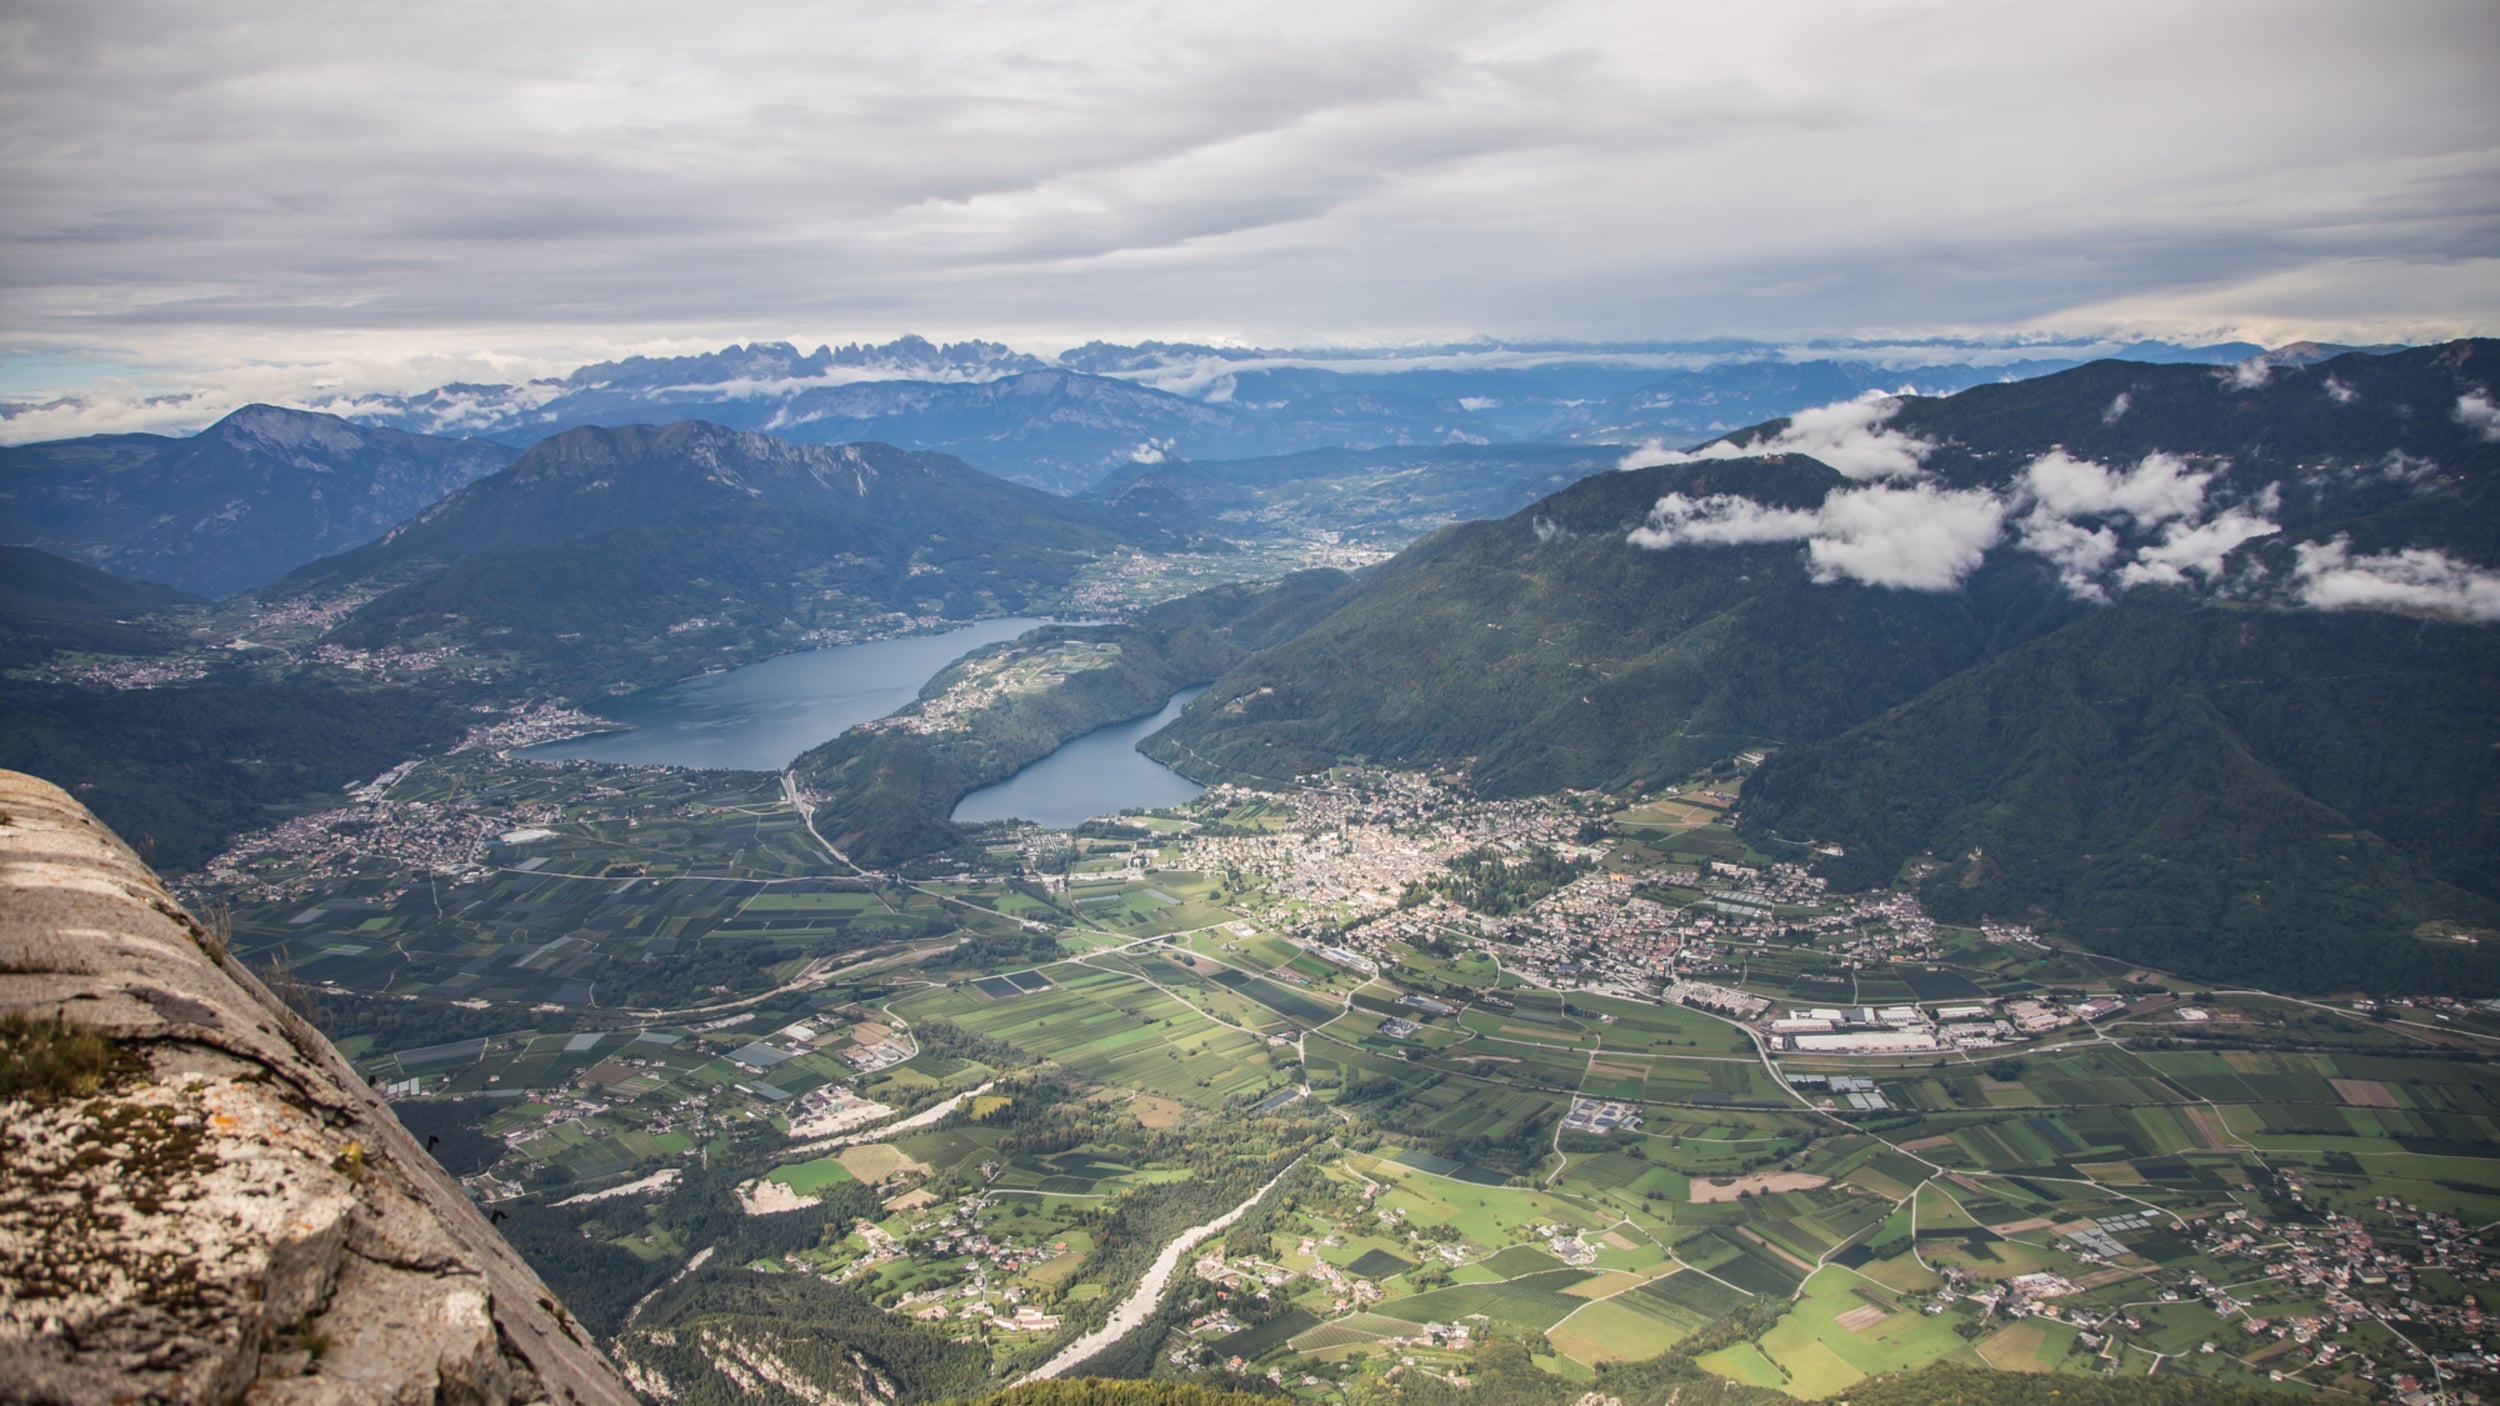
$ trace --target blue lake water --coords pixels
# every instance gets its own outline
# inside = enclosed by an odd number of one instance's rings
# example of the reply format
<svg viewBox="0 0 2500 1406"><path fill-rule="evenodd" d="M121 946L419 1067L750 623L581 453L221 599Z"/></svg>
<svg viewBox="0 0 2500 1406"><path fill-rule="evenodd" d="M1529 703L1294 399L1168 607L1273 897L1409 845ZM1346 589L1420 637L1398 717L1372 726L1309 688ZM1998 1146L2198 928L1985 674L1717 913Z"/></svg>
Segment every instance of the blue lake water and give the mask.
<svg viewBox="0 0 2500 1406"><path fill-rule="evenodd" d="M1075 739L1005 781L971 793L960 802L950 818L958 822L1022 819L1057 828L1071 828L1090 818L1114 814L1128 807L1152 808L1176 804L1201 794L1204 788L1135 750L1139 742L1176 718L1189 701L1205 691L1203 686L1181 691L1157 714L1101 728Z"/></svg>
<svg viewBox="0 0 2500 1406"><path fill-rule="evenodd" d="M802 752L838 736L852 725L887 715L912 700L934 674L977 647L1012 639L1048 621L1020 617L984 621L942 634L896 639L795 653L604 702L591 710L604 718L631 725L631 731L598 734L521 749L516 755L538 760L588 759L606 762L723 769L781 770Z"/></svg>

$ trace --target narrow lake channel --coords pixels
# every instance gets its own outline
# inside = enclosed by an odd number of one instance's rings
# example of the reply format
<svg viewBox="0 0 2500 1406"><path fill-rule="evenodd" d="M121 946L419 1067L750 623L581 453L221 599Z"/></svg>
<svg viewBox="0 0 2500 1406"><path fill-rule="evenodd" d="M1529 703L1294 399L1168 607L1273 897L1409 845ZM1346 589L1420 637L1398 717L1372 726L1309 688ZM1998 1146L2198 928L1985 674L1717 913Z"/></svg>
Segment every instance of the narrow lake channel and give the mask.
<svg viewBox="0 0 2500 1406"><path fill-rule="evenodd" d="M809 748L830 740L855 724L885 716L912 700L932 676L972 650L1019 636L1050 621L1017 617L983 621L947 632L799 652L601 702L589 711L631 728L524 748L516 754L534 760L586 759L606 762L718 769L780 770Z"/></svg>
<svg viewBox="0 0 2500 1406"><path fill-rule="evenodd" d="M591 711L628 728L519 749L515 755L542 761L582 759L614 763L718 769L779 770L800 754L858 723L884 716L910 702L936 673L975 649L1019 636L1050 621L1019 617L984 621L943 633L800 652L606 701ZM961 822L1018 817L1062 828L1133 806L1155 807L1184 801L1204 789L1135 751L1136 743L1171 720L1203 687L1177 694L1159 713L1086 733L1007 780L968 795L953 814Z"/></svg>
<svg viewBox="0 0 2500 1406"><path fill-rule="evenodd" d="M1201 794L1204 788L1137 751L1138 743L1173 720L1206 686L1181 690L1156 714L1100 728L1074 739L1007 780L973 792L959 803L949 818L962 823L1020 818L1055 828L1071 828L1093 817L1115 814L1128 807L1152 808L1176 804Z"/></svg>

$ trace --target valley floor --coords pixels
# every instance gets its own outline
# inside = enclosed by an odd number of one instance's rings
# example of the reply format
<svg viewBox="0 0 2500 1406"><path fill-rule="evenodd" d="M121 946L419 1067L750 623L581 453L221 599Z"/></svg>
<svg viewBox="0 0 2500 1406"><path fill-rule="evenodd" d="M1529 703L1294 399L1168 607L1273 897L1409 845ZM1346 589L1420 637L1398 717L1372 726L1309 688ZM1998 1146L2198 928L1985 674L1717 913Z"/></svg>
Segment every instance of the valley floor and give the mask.
<svg viewBox="0 0 2500 1406"><path fill-rule="evenodd" d="M1085 1359L1088 1371L1225 1380L1249 1373L1318 1400L1412 1373L1469 1381L1495 1339L1517 1341L1557 1381L1590 1382L1609 1364L1680 1354L1716 1376L1807 1399L1931 1361L2046 1374L2177 1374L2384 1398L2442 1382L2488 1386L2487 1311L2500 1307L2484 1237L2500 1223L2500 1019L2460 1000L2372 1009L2199 984L2090 955L2024 929L1940 926L1903 893L1839 895L1730 830L1742 768L1649 795L1482 803L1435 779L1348 768L1279 794L1220 787L1183 808L1060 832L995 826L981 845L900 871L863 872L832 852L772 774L528 764L483 747L418 764L212 869L235 949L319 1018L640 1380L732 1382L774 1368L900 1400L957 1394ZM779 1333L799 1324L858 1353L837 1361ZM1182 1235L1239 1206L1244 1215L1177 1253Z"/></svg>

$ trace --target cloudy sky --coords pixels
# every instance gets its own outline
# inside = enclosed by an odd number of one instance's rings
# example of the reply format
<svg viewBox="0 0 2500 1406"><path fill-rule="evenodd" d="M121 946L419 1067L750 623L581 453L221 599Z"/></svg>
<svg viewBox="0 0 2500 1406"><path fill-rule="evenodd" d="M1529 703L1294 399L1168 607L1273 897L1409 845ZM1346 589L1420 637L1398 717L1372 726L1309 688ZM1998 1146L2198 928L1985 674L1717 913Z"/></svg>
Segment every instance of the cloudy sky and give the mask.
<svg viewBox="0 0 2500 1406"><path fill-rule="evenodd" d="M2168 335L2425 340L2500 327L2500 5L2461 3L1623 3L1012 4L277 3L24 0L0 9L0 399L238 376L275 392L319 382L399 388L558 369L626 350L705 349L731 340L989 336L1043 353L1100 335L1304 345L1485 335L1600 339L2126 330Z"/></svg>

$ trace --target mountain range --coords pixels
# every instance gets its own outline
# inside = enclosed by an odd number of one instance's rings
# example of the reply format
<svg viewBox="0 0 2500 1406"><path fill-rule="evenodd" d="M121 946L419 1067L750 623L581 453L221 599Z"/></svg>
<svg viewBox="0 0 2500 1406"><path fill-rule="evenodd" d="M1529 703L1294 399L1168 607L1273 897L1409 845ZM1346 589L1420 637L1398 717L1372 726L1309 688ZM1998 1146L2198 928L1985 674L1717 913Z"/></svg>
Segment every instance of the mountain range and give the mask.
<svg viewBox="0 0 2500 1406"><path fill-rule="evenodd" d="M223 596L268 583L303 562L367 542L461 486L510 462L515 451L495 442L415 434L327 415L252 404L189 438L127 433L0 448L0 542L42 549L135 580L163 582L200 595Z"/></svg>
<svg viewBox="0 0 2500 1406"><path fill-rule="evenodd" d="M1653 786L1748 751L1769 754L1747 787L1746 833L1859 885L1913 872L1939 915L2039 922L2140 962L2310 986L2459 981L2500 966L2454 936L2500 926L2500 647L2498 342L2468 341L2377 355L2298 347L2224 366L2107 361L1945 396L1854 395L1704 441L1338 449L1246 460L1133 462L1080 498L1008 482L949 455L868 443L827 447L705 422L562 430L363 544L299 567L260 596L342 612L321 643L420 663L459 660L466 688L582 699L822 642L1064 601L1080 570L1118 551L1217 550L1266 533L1326 533L1405 550L1357 582L1298 595L1291 626L1174 651L1155 685L1223 675L1149 750L1192 775L1284 781L1346 758L1460 768L1486 793ZM116 695L108 708L62 682L14 683L12 763L99 777L98 808L170 817L187 853L254 806L456 733L460 688L393 700L258 677L239 655L193 685ZM27 551L10 556L11 648L31 666L82 642L136 656L176 647L189 601ZM233 436L420 450L320 416L267 410L235 417ZM865 836L875 819L844 816L883 855L942 840L952 782L887 807L921 838ZM145 801L124 751L234 801L183 818ZM997 397L1042 376L1001 351L969 389ZM206 773L173 744L188 718L223 719ZM287 742L315 716L350 719L327 751ZM106 712L121 733L159 740L108 755L93 744ZM1096 376L1096 382L1210 414L1215 405ZM993 771L993 758L947 761L956 782ZM1055 739L1065 718L1015 731Z"/></svg>
<svg viewBox="0 0 2500 1406"><path fill-rule="evenodd" d="M2383 355L2225 368L2107 363L1949 397L1851 401L1584 480L1504 519L1435 532L1368 576L1329 619L1232 669L1146 749L1190 774L1284 780L1345 759L1464 768L1490 794L1659 783L1745 750L1772 752L1747 790L1746 831L1861 885L1917 864L1940 914L2043 922L2141 962L2318 988L2500 977L2500 960L2444 936L2500 922L2500 538L2492 495L2500 475L2499 342L2472 341Z"/></svg>
<svg viewBox="0 0 2500 1406"><path fill-rule="evenodd" d="M507 662L535 687L575 692L651 684L874 627L1019 612L1061 599L1081 566L1121 547L1179 545L1170 531L1109 509L1000 480L947 455L909 452L881 444L807 445L691 420L663 427L579 428L537 443L506 468L454 493L370 545L303 567L272 589L276 597L317 593L365 598L331 633L332 642L358 649L455 647L480 660Z"/></svg>
<svg viewBox="0 0 2500 1406"><path fill-rule="evenodd" d="M1310 509L1296 524L1340 530L1335 509L1352 511L1359 535L1399 544L1421 528L1457 518L1507 512L1528 498L1472 483L1497 462L1601 463L1606 448L1652 441L1681 445L1859 394L1915 387L1934 394L2073 366L2084 345L2007 348L1985 344L1779 347L1743 342L1585 346L1484 343L1361 352L1292 352L1179 344L1084 345L1047 360L978 340L941 346L910 337L880 346L798 348L765 342L691 356L627 358L524 384L451 384L411 396L357 396L302 410L248 405L189 438L120 433L0 447L0 542L40 548L121 574L217 597L264 585L317 557L359 546L540 440L573 429L703 420L805 443L876 441L955 455L991 473L1055 491L1105 497L1153 477L1152 490L1207 496L1153 472L1193 460L1229 462L1213 478L1250 486L1271 479ZM2240 344L2192 348L2146 342L2122 349L2137 360L2243 361L2261 350ZM1406 503L1418 481L1395 472L1444 461L1461 476ZM2333 349L2299 345L2266 355L2287 362L2311 361ZM1546 492L1560 481L1528 472L1519 485ZM1310 468L1346 482L1315 493ZM1294 458L1272 472L1239 460ZM1373 504L1345 500L1373 486L1385 490ZM1467 449L1503 445L1488 459L1469 459Z"/></svg>
<svg viewBox="0 0 2500 1406"><path fill-rule="evenodd" d="M468 388L416 398L411 405L365 401L349 412L383 424L437 432L459 426L520 443L569 428L695 417L804 442L839 443L873 439L957 455L1005 477L1064 493L1082 491L1134 461L1261 457L1319 449L1468 444L1565 437L1699 437L1874 385L1899 385L1901 374L1826 364L1744 367L1730 376L1744 388L1722 390L1713 374L1599 367L1364 374L1300 367L1225 372L1206 383L1096 374L999 356L944 375L914 362L907 375L865 380L829 356L772 343L691 358L639 361L586 368L553 387ZM1919 372L1919 383L1948 391L1995 374L1957 365Z"/></svg>
<svg viewBox="0 0 2500 1406"><path fill-rule="evenodd" d="M1870 389L1948 392L1988 381L2035 376L2110 354L2148 362L2236 363L2264 352L2256 345L1919 343L1912 345L1833 343L1794 347L1739 341L1586 345L1484 342L1410 348L1303 351L1159 343L1125 346L1093 342L1044 359L981 340L939 345L909 336L885 345L824 346L806 353L787 343L756 343L693 356L628 358L520 384L456 384L409 396L370 395L322 407L361 421L419 433L484 436L519 446L567 429L696 418L809 442L879 441L954 454L997 475L1066 493L1087 487L1132 461L1263 457L1319 449L1531 441L1686 443Z"/></svg>

